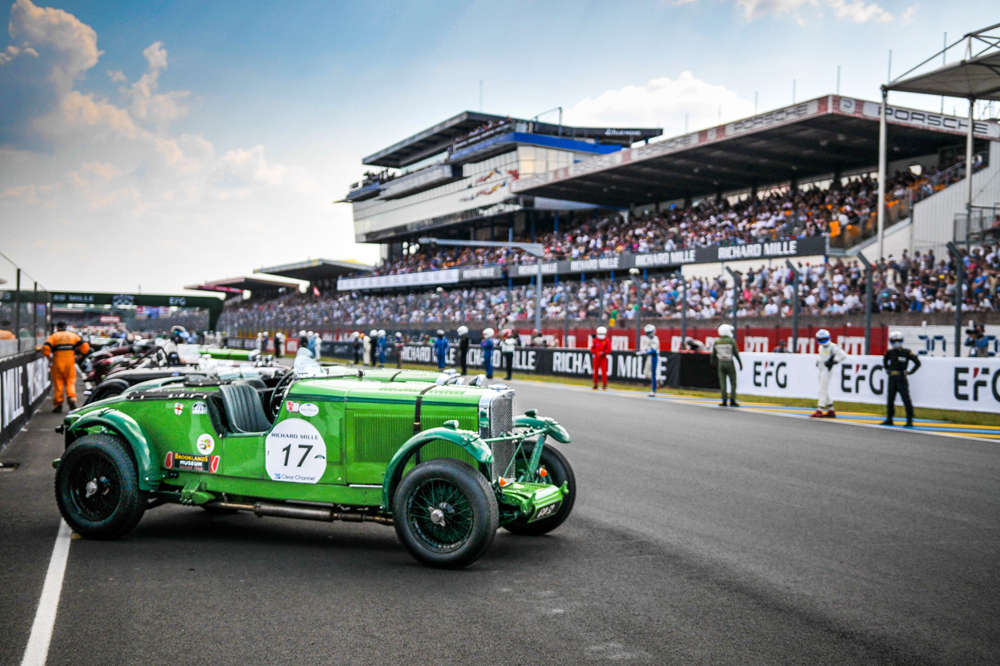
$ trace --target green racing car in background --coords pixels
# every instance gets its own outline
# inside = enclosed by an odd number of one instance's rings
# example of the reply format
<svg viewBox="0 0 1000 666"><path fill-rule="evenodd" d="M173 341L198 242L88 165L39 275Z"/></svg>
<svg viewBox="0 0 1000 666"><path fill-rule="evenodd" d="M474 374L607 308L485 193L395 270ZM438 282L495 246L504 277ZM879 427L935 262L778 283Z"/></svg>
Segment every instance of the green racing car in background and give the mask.
<svg viewBox="0 0 1000 666"><path fill-rule="evenodd" d="M512 389L401 381L299 376L289 373L275 388L263 388L247 380L201 376L147 382L68 414L62 426L67 449L56 462L56 500L67 523L84 538L113 539L132 531L147 509L166 503L188 504L219 512L247 511L257 515L332 521L371 521L394 526L398 538L416 559L433 567L458 568L477 560L489 547L499 526L519 535L544 535L559 526L570 514L575 498L575 477L568 461L550 442L570 443L570 436L561 425L530 410L515 418Z"/></svg>

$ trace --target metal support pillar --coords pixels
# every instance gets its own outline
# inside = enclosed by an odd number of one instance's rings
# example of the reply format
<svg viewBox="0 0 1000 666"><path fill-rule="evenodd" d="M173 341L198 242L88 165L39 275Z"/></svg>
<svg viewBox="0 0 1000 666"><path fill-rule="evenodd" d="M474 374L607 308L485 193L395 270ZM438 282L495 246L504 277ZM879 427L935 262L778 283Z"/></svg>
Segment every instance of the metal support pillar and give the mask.
<svg viewBox="0 0 1000 666"><path fill-rule="evenodd" d="M975 100L970 97L969 103L968 130L966 144L966 168L967 190L967 229L970 227L972 219L973 187L973 161L974 139L974 106Z"/></svg>
<svg viewBox="0 0 1000 666"><path fill-rule="evenodd" d="M38 333L37 321L38 295L38 284L36 280L34 283L32 307L32 337L37 339Z"/></svg>
<svg viewBox="0 0 1000 666"><path fill-rule="evenodd" d="M727 272L731 275L734 281L733 290L733 302L732 323L734 331L734 342L736 342L738 348L738 314L739 292L741 285L741 280L739 275L728 266L726 268Z"/></svg>
<svg viewBox="0 0 1000 666"><path fill-rule="evenodd" d="M793 279L793 314L792 337L792 353L797 353L798 349L799 313L800 309L799 296L799 288L800 274L793 264L790 260L786 260L786 264L792 273Z"/></svg>
<svg viewBox="0 0 1000 666"><path fill-rule="evenodd" d="M873 266L862 253L858 253L857 257L865 267L865 282L866 286L865 299L865 346L864 351L865 355L871 355L871 326L873 290Z"/></svg>
<svg viewBox="0 0 1000 666"><path fill-rule="evenodd" d="M964 265L963 259L958 247L954 242L949 242L946 246L956 265L955 308L955 326L954 343L955 347L954 356L961 357L962 307L963 303Z"/></svg>
<svg viewBox="0 0 1000 666"><path fill-rule="evenodd" d="M887 170L887 132L886 111L888 90L883 86L882 91L882 102L880 108L879 135L879 149L877 207L878 261L884 257L884 239L885 201Z"/></svg>
<svg viewBox="0 0 1000 666"><path fill-rule="evenodd" d="M16 272L15 311L14 334L17 341L17 348L16 352L20 353L20 305L21 283L21 269L17 267Z"/></svg>
<svg viewBox="0 0 1000 666"><path fill-rule="evenodd" d="M688 302L687 293L687 283L680 269L678 272L682 283L682 299L681 322L681 351L686 350L687 317Z"/></svg>

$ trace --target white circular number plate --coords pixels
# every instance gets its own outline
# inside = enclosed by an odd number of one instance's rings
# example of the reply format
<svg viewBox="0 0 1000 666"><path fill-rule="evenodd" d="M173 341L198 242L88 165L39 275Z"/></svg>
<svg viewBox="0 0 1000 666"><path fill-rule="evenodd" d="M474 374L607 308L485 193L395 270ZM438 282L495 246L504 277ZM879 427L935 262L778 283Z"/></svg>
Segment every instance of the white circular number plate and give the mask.
<svg viewBox="0 0 1000 666"><path fill-rule="evenodd" d="M327 456L326 444L316 427L306 420L295 418L290 418L278 423L267 436L265 443L265 467L269 477L277 481L316 484L326 470Z"/></svg>

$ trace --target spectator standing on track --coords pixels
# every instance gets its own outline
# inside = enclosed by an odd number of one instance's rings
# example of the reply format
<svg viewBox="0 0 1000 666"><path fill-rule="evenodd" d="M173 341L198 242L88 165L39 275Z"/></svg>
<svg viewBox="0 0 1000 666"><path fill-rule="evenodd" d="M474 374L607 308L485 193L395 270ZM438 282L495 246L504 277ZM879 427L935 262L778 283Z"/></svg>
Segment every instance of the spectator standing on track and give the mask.
<svg viewBox="0 0 1000 666"><path fill-rule="evenodd" d="M816 333L816 338L819 348L819 356L816 363L818 371L818 408L810 417L815 418L836 418L834 407L829 391L829 387L833 372L834 365L841 362L847 358L847 354L837 345L830 340L830 333L825 329L821 329Z"/></svg>
<svg viewBox="0 0 1000 666"><path fill-rule="evenodd" d="M280 331L275 332L275 358L281 358L284 356L285 342L285 335Z"/></svg>
<svg viewBox="0 0 1000 666"><path fill-rule="evenodd" d="M736 400L737 394L737 375L736 366L737 362L741 371L743 369L732 325L724 324L718 327L719 338L715 342L712 349L710 362L712 366L716 366L721 392L721 401L720 406L727 406L740 407ZM727 395L727 378L729 386L729 391Z"/></svg>
<svg viewBox="0 0 1000 666"><path fill-rule="evenodd" d="M378 332L377 348L379 363L379 367L384 367L386 358L387 342L386 335L386 331L381 328Z"/></svg>
<svg viewBox="0 0 1000 666"><path fill-rule="evenodd" d="M906 427L913 427L913 408L910 396L907 376L916 372L922 366L919 358L908 349L903 347L903 333L894 330L889 336L890 348L884 355L883 364L888 376L887 405L887 415L882 425L893 425L895 396L898 393L904 405L907 420ZM908 365L912 361L913 365L912 369L908 370Z"/></svg>
<svg viewBox="0 0 1000 666"><path fill-rule="evenodd" d="M646 357L644 363L643 374L651 379L651 388L650 397L654 397L656 393L658 381L658 366L660 347L659 340L656 334L656 328L651 324L644 326L645 336L641 337L639 354Z"/></svg>
<svg viewBox="0 0 1000 666"><path fill-rule="evenodd" d="M460 371L463 376L467 374L467 359L470 341L469 336L469 328L463 325L459 327L457 331L459 335L458 356L458 362L460 367Z"/></svg>
<svg viewBox="0 0 1000 666"><path fill-rule="evenodd" d="M397 332L395 335L394 347L393 348L397 368L401 368L402 355L404 347L403 336L401 332Z"/></svg>
<svg viewBox="0 0 1000 666"><path fill-rule="evenodd" d="M53 386L53 413L61 413L65 393L70 410L76 410L76 354L86 355L89 351L89 344L74 332L67 331L67 323L59 321L56 325L56 332L51 335L42 346L41 351L44 356L51 357L51 365L50 370Z"/></svg>
<svg viewBox="0 0 1000 666"><path fill-rule="evenodd" d="M504 367L506 371L506 379L510 380L512 376L514 357L517 344L517 340L513 330L508 329L504 331L503 338L500 344L500 348Z"/></svg>
<svg viewBox="0 0 1000 666"><path fill-rule="evenodd" d="M603 390L607 390L608 374L608 360L611 350L611 345L610 340L607 335L607 329L603 326L596 328L596 336L591 340L590 351L592 355L593 377L593 390L598 390L599 375L603 383Z"/></svg>
<svg viewBox="0 0 1000 666"><path fill-rule="evenodd" d="M363 343L361 339L361 334L356 331L351 334L353 357L353 364L358 366L361 362L363 348Z"/></svg>
<svg viewBox="0 0 1000 666"><path fill-rule="evenodd" d="M483 357L483 364L487 379L492 379L494 371L493 364L493 357L494 343L493 338L495 331L491 328L486 328L483 332L483 338L481 342L481 346Z"/></svg>
<svg viewBox="0 0 1000 666"><path fill-rule="evenodd" d="M434 348L436 356L438 369L441 370L445 369L447 352L450 346L448 340L446 339L444 330L439 329L437 332L437 337L434 343Z"/></svg>

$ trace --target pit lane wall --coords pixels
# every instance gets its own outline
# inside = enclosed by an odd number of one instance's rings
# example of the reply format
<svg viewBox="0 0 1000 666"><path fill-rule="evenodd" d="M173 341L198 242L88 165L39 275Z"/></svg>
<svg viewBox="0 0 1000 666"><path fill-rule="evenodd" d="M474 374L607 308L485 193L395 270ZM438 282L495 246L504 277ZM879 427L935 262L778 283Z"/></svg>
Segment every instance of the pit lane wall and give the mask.
<svg viewBox="0 0 1000 666"><path fill-rule="evenodd" d="M51 385L48 360L34 350L0 359L0 450L4 447L24 425L33 413L41 404Z"/></svg>
<svg viewBox="0 0 1000 666"><path fill-rule="evenodd" d="M908 378L914 406L930 408L1000 413L1000 358L949 358L921 356L921 368ZM738 394L793 398L818 399L818 382L817 355L805 354L745 353L741 354L744 369L738 372ZM830 389L832 400L879 404L886 404L887 376L882 364L882 356L849 356L845 362L834 366Z"/></svg>

